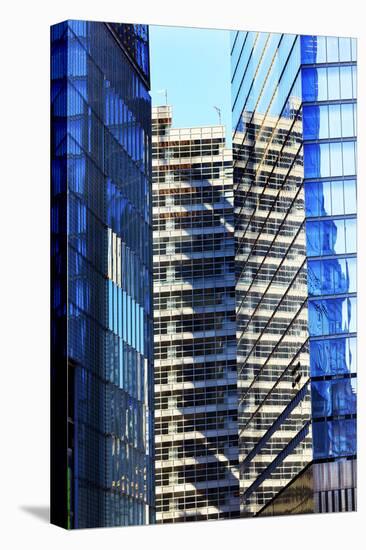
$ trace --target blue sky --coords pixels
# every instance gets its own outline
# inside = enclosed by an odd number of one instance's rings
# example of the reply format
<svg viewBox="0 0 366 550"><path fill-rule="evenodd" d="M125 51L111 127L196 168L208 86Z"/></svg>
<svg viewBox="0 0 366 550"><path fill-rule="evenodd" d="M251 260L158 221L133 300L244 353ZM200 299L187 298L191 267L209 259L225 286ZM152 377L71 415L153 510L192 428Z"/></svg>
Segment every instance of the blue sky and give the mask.
<svg viewBox="0 0 366 550"><path fill-rule="evenodd" d="M168 95L168 104L173 106L173 127L180 127L210 125L214 125L219 123L218 115L213 106L221 107L222 113L222 123L226 125L228 138L231 139L230 54L230 38L229 31L222 30L161 26L150 25L151 96L153 105L160 105L165 104L165 95L157 91L167 89Z"/></svg>

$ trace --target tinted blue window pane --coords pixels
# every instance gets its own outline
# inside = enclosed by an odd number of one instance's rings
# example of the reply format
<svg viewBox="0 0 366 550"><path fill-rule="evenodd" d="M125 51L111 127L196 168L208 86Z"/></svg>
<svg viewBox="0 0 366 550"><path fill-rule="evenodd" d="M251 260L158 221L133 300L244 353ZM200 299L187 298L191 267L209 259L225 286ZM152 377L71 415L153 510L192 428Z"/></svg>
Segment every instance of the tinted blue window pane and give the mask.
<svg viewBox="0 0 366 550"><path fill-rule="evenodd" d="M338 42L338 38L336 37L326 37L327 45L327 61L330 62L337 62L339 59Z"/></svg>
<svg viewBox="0 0 366 550"><path fill-rule="evenodd" d="M326 40L324 36L313 36L301 36L301 62L305 64L308 63L321 63L326 62Z"/></svg>
<svg viewBox="0 0 366 550"><path fill-rule="evenodd" d="M318 84L317 73L316 69L312 68L304 68L302 71L302 81L303 101L313 101L317 99L317 92Z"/></svg>
<svg viewBox="0 0 366 550"><path fill-rule="evenodd" d="M339 254L345 252L345 243L344 224L343 220L329 220L321 222L321 233L323 237L323 250L322 250L324 254Z"/></svg>
<svg viewBox="0 0 366 550"><path fill-rule="evenodd" d="M311 385L312 393L312 413L314 418L352 414L356 414L356 382L355 378L346 378L344 379L321 381L313 381Z"/></svg>
<svg viewBox="0 0 366 550"><path fill-rule="evenodd" d="M332 334L338 334L346 332L356 332L356 303L355 298L332 298L325 300L313 300L309 301L309 330L310 336L318 336Z"/></svg>
<svg viewBox="0 0 366 550"><path fill-rule="evenodd" d="M308 261L308 272L307 276L309 295L311 296L320 295L321 293L322 282L321 277L321 263L318 261Z"/></svg>
<svg viewBox="0 0 366 550"><path fill-rule="evenodd" d="M327 143L325 144L305 144L304 149L304 165L305 177L310 178L322 177L326 177L330 175L329 154L329 144Z"/></svg>
<svg viewBox="0 0 366 550"><path fill-rule="evenodd" d="M355 135L354 127L353 104L341 104L342 127L342 137L351 137Z"/></svg>
<svg viewBox="0 0 366 550"><path fill-rule="evenodd" d="M337 420L325 422L313 422L313 455L315 459L331 457L349 456L356 453L356 419L349 419L345 420Z"/></svg>
<svg viewBox="0 0 366 550"><path fill-rule="evenodd" d="M340 97L340 89L339 68L337 67L330 67L327 69L328 81L328 99L332 100L333 99L339 99Z"/></svg>
<svg viewBox="0 0 366 550"><path fill-rule="evenodd" d="M352 61L356 61L357 59L357 39L353 38L351 40L352 59Z"/></svg>
<svg viewBox="0 0 366 550"><path fill-rule="evenodd" d="M341 127L341 120L340 105L329 105L329 137L332 138L340 137L342 136Z"/></svg>
<svg viewBox="0 0 366 550"><path fill-rule="evenodd" d="M344 187L345 209L345 213L348 214L352 213L356 213L356 181L354 180L345 180L344 183Z"/></svg>
<svg viewBox="0 0 366 550"><path fill-rule="evenodd" d="M336 180L331 182L332 202L332 215L340 215L344 213L344 201L343 184L343 180Z"/></svg>
<svg viewBox="0 0 366 550"><path fill-rule="evenodd" d="M349 219L345 221L346 243L346 252L350 253L354 253L358 250L357 249L356 219Z"/></svg>
<svg viewBox="0 0 366 550"><path fill-rule="evenodd" d="M326 255L331 255L345 252L345 241L344 220L323 220L325 221L315 222L308 221L306 225L307 247L307 252L309 256Z"/></svg>
<svg viewBox="0 0 366 550"><path fill-rule="evenodd" d="M331 184L328 180L323 182L319 182L319 194L321 203L320 214L318 214L322 216L331 215L332 210L331 193Z"/></svg>
<svg viewBox="0 0 366 550"><path fill-rule="evenodd" d="M320 210L319 187L318 182L307 182L305 186L305 200L306 216L318 216Z"/></svg>
<svg viewBox="0 0 366 550"><path fill-rule="evenodd" d="M350 292L356 292L356 258L347 258L337 259L336 258L321 260L308 260L308 287L310 296L317 295L344 294Z"/></svg>
<svg viewBox="0 0 366 550"><path fill-rule="evenodd" d="M340 37L339 40L339 60L342 62L351 60L351 39L349 38Z"/></svg>
<svg viewBox="0 0 366 550"><path fill-rule="evenodd" d="M352 67L348 66L349 67L341 67L340 70L340 82L341 80L340 95L341 99L350 99L353 97L352 88Z"/></svg>
<svg viewBox="0 0 366 550"><path fill-rule="evenodd" d="M320 109L319 106L303 106L303 134L305 140L312 139L317 139L319 132L319 113Z"/></svg>
<svg viewBox="0 0 366 550"><path fill-rule="evenodd" d="M354 67L352 67L352 77L353 93L352 97L355 99L357 96L357 69L354 65Z"/></svg>
<svg viewBox="0 0 366 550"><path fill-rule="evenodd" d="M306 231L307 251L308 256L316 256L321 255L320 239L319 226L319 222L306 222Z"/></svg>
<svg viewBox="0 0 366 550"><path fill-rule="evenodd" d="M342 160L342 146L341 142L337 143L331 143L330 146L330 151L331 167L330 171L332 176L339 176L343 175Z"/></svg>
<svg viewBox="0 0 366 550"><path fill-rule="evenodd" d="M357 354L356 338L331 338L333 339L310 340L310 358L311 376L321 376L345 374L356 372Z"/></svg>
<svg viewBox="0 0 366 550"><path fill-rule="evenodd" d="M341 145L343 145L343 171L344 175L352 175L356 173L355 158L355 146L353 142L345 142Z"/></svg>

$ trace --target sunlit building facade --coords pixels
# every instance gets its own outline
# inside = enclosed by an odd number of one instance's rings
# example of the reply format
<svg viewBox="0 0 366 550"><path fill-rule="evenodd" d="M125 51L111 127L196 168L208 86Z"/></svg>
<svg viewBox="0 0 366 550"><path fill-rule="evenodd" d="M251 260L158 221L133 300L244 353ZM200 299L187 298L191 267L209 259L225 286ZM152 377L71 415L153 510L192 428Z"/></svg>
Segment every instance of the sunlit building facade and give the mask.
<svg viewBox="0 0 366 550"><path fill-rule="evenodd" d="M149 92L148 28L143 25L110 24L81 21L66 21L51 28L52 197L51 201L52 289L51 421L52 427L51 454L51 521L66 528L97 527L146 524L155 521L154 491L152 299L151 152L151 103Z"/></svg>
<svg viewBox="0 0 366 550"><path fill-rule="evenodd" d="M242 515L349 510L355 509L356 407L355 377L356 289L356 228L355 89L356 62L355 39L247 32L232 33L232 91L235 229L236 249L236 296L239 404L238 413L239 437L240 499Z"/></svg>
<svg viewBox="0 0 366 550"><path fill-rule="evenodd" d="M232 159L231 151L226 148L224 127L172 128L172 108L168 106L153 107L153 197L155 396L155 436L156 500L157 522L162 523L238 517L239 510L236 355Z"/></svg>

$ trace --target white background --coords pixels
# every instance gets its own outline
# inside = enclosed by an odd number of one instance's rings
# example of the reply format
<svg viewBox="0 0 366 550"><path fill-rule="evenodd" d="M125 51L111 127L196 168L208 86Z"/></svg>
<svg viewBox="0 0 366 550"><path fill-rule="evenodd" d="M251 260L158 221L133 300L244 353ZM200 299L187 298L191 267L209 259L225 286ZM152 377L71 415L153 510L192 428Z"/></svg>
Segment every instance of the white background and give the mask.
<svg viewBox="0 0 366 550"><path fill-rule="evenodd" d="M1 113L0 122L1 150L0 210L1 260L1 364L0 501L1 511L0 543L2 548L72 549L77 548L157 548L161 549L222 548L318 549L359 548L365 535L365 392L364 387L365 305L365 161L365 16L362 12L363 2L330 0L239 0L189 0L164 2L156 0L78 0L21 1L2 2L0 37ZM67 18L209 27L316 34L350 35L359 37L359 304L359 484L359 513L207 522L161 526L102 529L67 532L48 524L47 511L49 500L49 26Z"/></svg>

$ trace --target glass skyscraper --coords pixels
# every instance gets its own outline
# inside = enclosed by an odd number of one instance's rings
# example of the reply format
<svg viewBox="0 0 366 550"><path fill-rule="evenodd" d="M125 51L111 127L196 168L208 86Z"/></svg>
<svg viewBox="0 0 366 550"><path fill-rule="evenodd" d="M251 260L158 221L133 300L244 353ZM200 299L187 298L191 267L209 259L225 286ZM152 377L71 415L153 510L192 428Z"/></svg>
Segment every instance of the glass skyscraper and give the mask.
<svg viewBox="0 0 366 550"><path fill-rule="evenodd" d="M353 510L356 506L356 344L356 43L355 39L249 32L232 33L232 88L236 277L239 407L238 413L239 437L240 497L242 514Z"/></svg>
<svg viewBox="0 0 366 550"><path fill-rule="evenodd" d="M153 194L155 393L156 501L157 522L176 522L239 517L236 345L235 324L234 248L232 170L232 153L225 145L224 126L177 128L172 127L172 108L168 106L153 107Z"/></svg>
<svg viewBox="0 0 366 550"><path fill-rule="evenodd" d="M51 429L51 521L64 527L72 528L145 524L154 522L153 407L151 169L151 102L149 92L148 26L75 21L67 21L51 27L51 159L52 181L51 204L52 288Z"/></svg>

